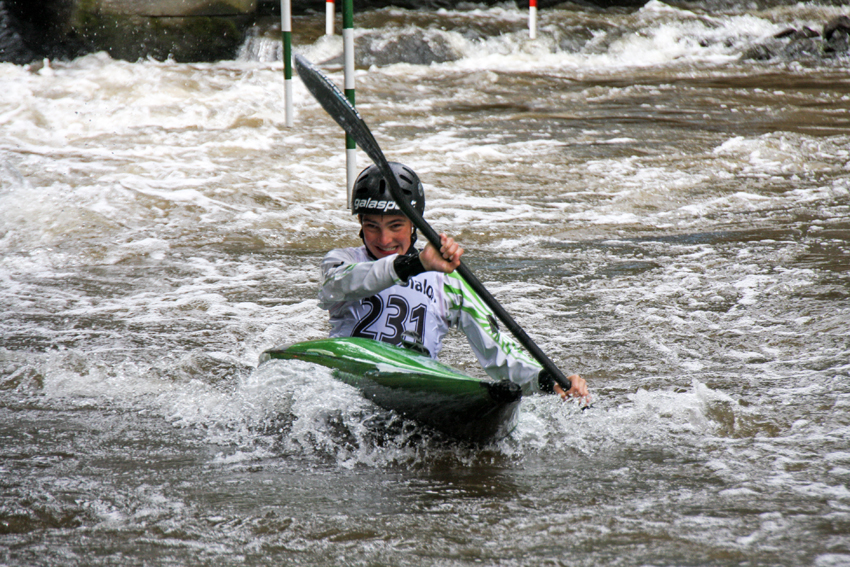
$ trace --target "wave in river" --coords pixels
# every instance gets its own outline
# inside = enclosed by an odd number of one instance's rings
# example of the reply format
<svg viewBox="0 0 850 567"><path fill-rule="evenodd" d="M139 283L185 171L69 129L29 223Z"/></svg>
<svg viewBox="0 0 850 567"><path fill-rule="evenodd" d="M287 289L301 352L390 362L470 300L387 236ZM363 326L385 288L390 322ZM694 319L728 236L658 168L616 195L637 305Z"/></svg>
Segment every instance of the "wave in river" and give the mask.
<svg viewBox="0 0 850 567"><path fill-rule="evenodd" d="M392 9L369 13L355 28L355 60L358 67L381 66L403 63L415 65L454 62L461 66L513 70L568 70L584 71L664 65L725 63L751 54L754 47L762 45L785 32L783 43L775 49L778 58L785 52L791 60L796 54L807 59L847 57L849 48L836 37L836 50L830 51L824 42L812 48L784 51L779 48L792 43L795 37L789 30L812 30L817 36L828 23L845 14L846 10L838 6L816 5L722 12L715 12L678 8L652 0L638 10L606 12L575 10L554 10L541 13L538 38L530 41L525 26L527 16L523 11L507 8L440 11L427 15ZM295 49L314 61L330 65L342 65L342 42L340 36L315 38L299 33L295 19ZM259 25L241 50L240 59L267 61L282 61L280 41L272 37L266 26Z"/></svg>

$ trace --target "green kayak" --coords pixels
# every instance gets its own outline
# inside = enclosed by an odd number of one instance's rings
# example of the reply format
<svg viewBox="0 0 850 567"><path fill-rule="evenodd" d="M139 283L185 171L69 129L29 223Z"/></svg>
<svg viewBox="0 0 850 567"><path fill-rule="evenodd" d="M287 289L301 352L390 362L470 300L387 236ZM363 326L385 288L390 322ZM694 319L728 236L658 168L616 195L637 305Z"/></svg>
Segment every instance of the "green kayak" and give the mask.
<svg viewBox="0 0 850 567"><path fill-rule="evenodd" d="M518 385L506 380L498 382L472 377L416 351L364 338L330 338L303 342L265 351L260 358L261 363L274 359L296 359L322 365L333 369L336 378L361 390L364 396L383 408L392 410L453 437L477 442L495 440L507 436L516 425L522 392Z"/></svg>

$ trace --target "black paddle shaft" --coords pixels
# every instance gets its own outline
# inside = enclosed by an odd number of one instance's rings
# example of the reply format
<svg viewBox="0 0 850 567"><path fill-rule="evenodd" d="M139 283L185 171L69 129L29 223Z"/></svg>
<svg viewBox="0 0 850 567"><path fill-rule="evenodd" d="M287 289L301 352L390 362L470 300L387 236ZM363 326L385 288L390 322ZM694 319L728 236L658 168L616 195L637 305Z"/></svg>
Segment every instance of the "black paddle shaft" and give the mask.
<svg viewBox="0 0 850 567"><path fill-rule="evenodd" d="M402 211L438 251L441 247L441 240L439 235L410 204L404 197L396 177L378 144L365 122L355 108L332 82L301 55L295 54L295 66L299 76L307 88L326 111L373 161L389 184L391 194ZM571 382L536 344L484 286L465 264L461 263L457 269L461 276L517 339L566 392L571 388Z"/></svg>

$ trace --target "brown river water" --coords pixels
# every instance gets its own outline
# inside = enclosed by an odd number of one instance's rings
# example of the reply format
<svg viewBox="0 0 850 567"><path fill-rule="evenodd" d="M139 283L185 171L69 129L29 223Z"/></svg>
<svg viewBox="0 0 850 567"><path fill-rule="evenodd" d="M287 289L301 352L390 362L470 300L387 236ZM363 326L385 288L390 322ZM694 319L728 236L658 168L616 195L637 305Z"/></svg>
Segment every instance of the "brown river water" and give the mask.
<svg viewBox="0 0 850 567"><path fill-rule="evenodd" d="M483 447L454 442L373 405L325 371L301 362L256 363L263 349L328 334L327 315L317 307L318 263L329 248L357 244L357 224L345 208L343 134L295 79L295 127L285 128L279 32L273 19L260 24L237 60L206 64L113 60L101 53L34 66L0 66L0 566L115 565L600 566L850 565L850 55L741 58L748 49L790 26L819 28L848 9L836 4L690 10L654 1L639 9L590 10L566 4L540 13L538 40L528 40L525 13L510 5L424 12L386 9L358 14L357 105L388 157L414 167L426 185L429 223L463 241L468 265L559 366L587 378L595 403L587 412L551 397L524 397L518 427L509 438ZM341 39L324 37L322 14L295 18L294 47L341 84ZM450 336L441 359L471 373L481 373L461 334ZM439 58L434 63L409 61L409 41Z"/></svg>

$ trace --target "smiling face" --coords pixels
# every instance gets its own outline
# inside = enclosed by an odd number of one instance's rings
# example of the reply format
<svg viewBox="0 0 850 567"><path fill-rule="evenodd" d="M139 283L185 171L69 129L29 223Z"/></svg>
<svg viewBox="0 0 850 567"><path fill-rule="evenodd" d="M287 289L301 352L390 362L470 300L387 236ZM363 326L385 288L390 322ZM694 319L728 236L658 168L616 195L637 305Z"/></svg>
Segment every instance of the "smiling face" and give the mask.
<svg viewBox="0 0 850 567"><path fill-rule="evenodd" d="M368 214L359 216L363 233L363 239L369 251L378 259L395 254L404 254L410 248L413 226L411 221L403 215L377 215Z"/></svg>

